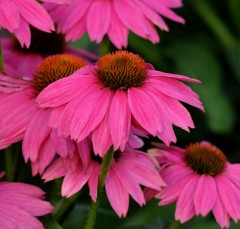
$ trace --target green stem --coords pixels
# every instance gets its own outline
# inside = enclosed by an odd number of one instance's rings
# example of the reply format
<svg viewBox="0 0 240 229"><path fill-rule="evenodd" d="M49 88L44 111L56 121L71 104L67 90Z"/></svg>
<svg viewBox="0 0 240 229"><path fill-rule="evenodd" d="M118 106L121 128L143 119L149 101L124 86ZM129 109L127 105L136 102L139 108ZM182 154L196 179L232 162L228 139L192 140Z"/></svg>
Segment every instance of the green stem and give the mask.
<svg viewBox="0 0 240 229"><path fill-rule="evenodd" d="M218 16L215 11L211 8L207 1L203 0L191 0L192 5L195 10L201 18L211 30L219 40L221 42L225 49L229 49L234 45L235 41L235 37L224 23Z"/></svg>
<svg viewBox="0 0 240 229"><path fill-rule="evenodd" d="M106 37L105 36L99 47L99 51L100 57L101 57L107 54L109 51L110 42L108 38Z"/></svg>
<svg viewBox="0 0 240 229"><path fill-rule="evenodd" d="M94 227L95 222L97 214L97 211L100 204L100 202L104 192L105 181L109 170L114 153L114 151L112 147L111 147L106 154L103 159L100 173L98 183L97 198L96 202L92 202L92 204L88 214L87 223L86 221L85 229L93 229Z"/></svg>
<svg viewBox="0 0 240 229"><path fill-rule="evenodd" d="M14 169L13 162L13 147L11 146L5 149L5 163L6 169L5 167L6 173L6 177L8 181L13 181L14 179L14 174L13 167Z"/></svg>
<svg viewBox="0 0 240 229"><path fill-rule="evenodd" d="M80 192L77 193L71 197L63 200L60 205L56 207L55 214L55 218L57 222L60 220L60 219L69 208L70 207L73 205L79 196L80 194Z"/></svg>
<svg viewBox="0 0 240 229"><path fill-rule="evenodd" d="M178 229L180 225L180 222L178 221L174 221L176 220L172 221L172 222L169 227L169 229Z"/></svg>
<svg viewBox="0 0 240 229"><path fill-rule="evenodd" d="M0 71L3 70L4 70L4 66L3 57L2 49L1 40L1 30L0 33Z"/></svg>

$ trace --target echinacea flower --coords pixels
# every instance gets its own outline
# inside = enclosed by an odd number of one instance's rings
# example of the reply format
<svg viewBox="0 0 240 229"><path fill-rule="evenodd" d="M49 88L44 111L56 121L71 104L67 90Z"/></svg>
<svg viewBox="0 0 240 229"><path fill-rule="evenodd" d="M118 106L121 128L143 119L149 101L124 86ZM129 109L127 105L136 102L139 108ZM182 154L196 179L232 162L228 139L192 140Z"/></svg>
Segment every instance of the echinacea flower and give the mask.
<svg viewBox="0 0 240 229"><path fill-rule="evenodd" d="M184 149L176 147L163 147L163 149L155 149L151 151L158 159L161 165L160 174L166 182L168 186L155 197L161 198L159 205L165 205L176 201L176 207L175 218L182 223L186 222L195 215L201 215L204 217L211 211L221 228L228 228L230 225L230 217L234 220L235 224L240 218L240 212L239 208L240 204L240 164L232 164L228 162L226 157L221 150L208 142L203 142L191 144Z"/></svg>
<svg viewBox="0 0 240 229"><path fill-rule="evenodd" d="M73 139L79 142L91 134L94 151L102 156L107 152L102 146L107 143L114 146L115 151L119 148L123 151L128 140L131 126L144 131L154 136L157 136L167 144L176 140L172 125L176 125L187 131L194 126L193 122L189 113L180 101L184 102L203 110L203 106L199 100L199 96L189 87L179 81L186 81L199 83L198 80L189 78L185 76L157 71L153 69L151 65L146 63L137 55L124 51L119 51L104 56L94 65L88 65L77 71L71 76L55 82L44 89L37 97L37 102L40 106L45 108L50 107L56 110L51 114L55 120L54 127L58 127L58 134L65 137L69 136Z"/></svg>
<svg viewBox="0 0 240 229"><path fill-rule="evenodd" d="M25 228L44 229L43 224L35 216L42 216L52 212L54 209L49 202L43 200L44 198L44 192L39 188L35 186L27 184L14 182L0 182L0 228L5 229L21 228Z"/></svg>
<svg viewBox="0 0 240 229"><path fill-rule="evenodd" d="M114 152L114 156L105 182L105 188L108 199L112 207L119 217L123 216L125 217L127 213L129 205L129 194L141 207L145 202L144 195L140 185L153 188L160 191L165 184L151 160L147 154L141 151L131 148L129 144L123 152L119 151ZM96 201L97 195L98 180L101 167L102 158L100 156L96 156L92 150L90 140L86 139L78 144L78 148L73 157L64 158L60 157L48 167L42 177L46 181L53 180L62 177L64 177L62 185L62 196L70 197L82 189L88 183L90 195L93 201ZM135 141L135 147L139 146L138 140Z"/></svg>
<svg viewBox="0 0 240 229"><path fill-rule="evenodd" d="M26 45L26 47L29 47L31 34L30 33L30 29L29 25L33 25L32 26L46 32L51 32L51 30L54 30L54 25L52 20L42 5L35 0L0 0L0 27L4 28L15 35L19 41L22 46ZM55 0L51 2L56 2L59 0Z"/></svg>
<svg viewBox="0 0 240 229"><path fill-rule="evenodd" d="M50 55L63 54L68 54L77 56L83 59L87 63L93 62L97 60L96 56L82 49L72 47L65 42L64 35L55 33L57 32L48 33L44 32L30 26L31 32L31 43L29 48L21 47L18 42L14 37L6 37L2 38L2 49L4 60L4 68L5 72L15 76L19 76L32 79L35 72L38 68L43 59Z"/></svg>
<svg viewBox="0 0 240 229"><path fill-rule="evenodd" d="M83 34L87 32L91 40L100 43L106 34L115 46L120 49L127 46L128 32L131 31L139 36L149 40L154 43L159 42L159 37L154 25L167 32L169 29L163 18L164 17L179 23L184 23L184 19L177 15L173 10L182 6L182 1L180 0L171 1L161 0L112 0L72 0L72 3L67 6L62 5L60 6L46 4L46 8L55 22L58 22L58 30L66 34L67 41L71 40L74 41L78 40Z"/></svg>
<svg viewBox="0 0 240 229"><path fill-rule="evenodd" d="M63 77L67 77L85 64L83 60L77 57L65 54L47 57L39 67L32 80L8 76L1 73L0 78L0 149L5 148L14 143L23 140L22 146L23 150L23 155L26 162L30 159L31 162L35 164L35 175L37 172L42 173L47 165L51 162L57 152L61 156L65 157L74 152L74 142L67 138L59 137L57 134L57 130L50 128L48 125L50 119L51 109L42 109L37 106L36 101L37 95L49 84Z"/></svg>

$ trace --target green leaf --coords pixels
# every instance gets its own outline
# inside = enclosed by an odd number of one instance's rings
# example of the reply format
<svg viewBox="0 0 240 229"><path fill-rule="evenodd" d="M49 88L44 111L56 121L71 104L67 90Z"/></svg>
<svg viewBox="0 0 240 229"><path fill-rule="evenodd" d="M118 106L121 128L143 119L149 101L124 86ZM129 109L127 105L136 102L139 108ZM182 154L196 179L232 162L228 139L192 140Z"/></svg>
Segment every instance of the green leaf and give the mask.
<svg viewBox="0 0 240 229"><path fill-rule="evenodd" d="M62 229L62 228L55 220L51 214L48 214L48 215L41 217L39 217L39 218L43 224L45 229Z"/></svg>

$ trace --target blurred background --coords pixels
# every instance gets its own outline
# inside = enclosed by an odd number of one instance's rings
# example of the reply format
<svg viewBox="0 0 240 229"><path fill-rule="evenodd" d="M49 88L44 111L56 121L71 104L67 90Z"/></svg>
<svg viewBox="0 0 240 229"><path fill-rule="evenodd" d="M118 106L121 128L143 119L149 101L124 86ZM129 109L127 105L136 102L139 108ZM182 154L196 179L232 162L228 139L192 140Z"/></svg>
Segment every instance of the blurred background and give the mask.
<svg viewBox="0 0 240 229"><path fill-rule="evenodd" d="M167 72L176 73L199 79L203 84L188 84L191 88L199 94L205 108L205 113L186 105L191 114L196 127L189 134L175 127L178 146L184 147L190 143L205 140L209 141L219 147L227 156L231 163L240 163L240 121L239 117L240 111L240 0L184 0L184 7L175 11L186 20L186 25L181 25L165 19L170 28L170 33L159 31L161 40L159 44L154 44L132 34L129 35L129 44L127 50L134 52L153 65L155 69ZM95 229L110 229L114 228L125 229L133 229L178 228L173 222L175 208L174 204L164 207L157 207L158 200L152 200L142 208L132 201L126 219L119 219L105 198L101 204ZM20 151L20 145L16 145L15 149L16 153L14 161L19 172L16 173L15 180L34 184L44 188L48 193L48 198L53 204L57 203L56 210L59 206L66 205L70 206L66 212L56 211L55 219L60 222L64 229L78 229L83 227L90 204L90 198L86 189L67 200L60 197L60 181L44 184L39 177L31 178L30 166L24 164ZM179 226L180 229L188 228L201 229L214 229L219 227L210 213L206 218L196 217L185 224ZM91 42L86 34L80 41L71 45L97 53L98 47L95 43ZM61 228L51 216L41 218L45 223L46 228L53 229ZM232 221L230 229L240 228L240 224L236 225ZM157 139L146 139L147 146ZM1 170L4 170L3 162L1 154ZM114 45L110 50L115 51Z"/></svg>

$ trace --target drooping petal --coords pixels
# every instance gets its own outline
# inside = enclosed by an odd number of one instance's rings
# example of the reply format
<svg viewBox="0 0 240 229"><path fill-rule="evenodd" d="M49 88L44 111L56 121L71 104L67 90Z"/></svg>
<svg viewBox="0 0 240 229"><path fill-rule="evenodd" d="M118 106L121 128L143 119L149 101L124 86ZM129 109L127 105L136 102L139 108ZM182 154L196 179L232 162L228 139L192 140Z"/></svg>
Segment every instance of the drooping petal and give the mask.
<svg viewBox="0 0 240 229"><path fill-rule="evenodd" d="M115 152L121 145L121 150L124 150L126 142L128 141L130 131L131 115L130 110L125 92L118 90L115 93L111 102L109 116L109 126L111 134L114 150Z"/></svg>
<svg viewBox="0 0 240 229"><path fill-rule="evenodd" d="M216 201L216 198L218 194L217 192L216 183L213 177L206 175L201 175L199 179L197 184L194 196L194 201L195 211L197 215L200 214L204 217L206 216L213 207Z"/></svg>
<svg viewBox="0 0 240 229"><path fill-rule="evenodd" d="M108 199L112 207L118 215L120 218L121 216L125 217L127 213L129 204L129 195L127 191L124 187L122 183L119 179L115 173L116 172L111 169L110 170L108 173L105 184L106 192Z"/></svg>
<svg viewBox="0 0 240 229"><path fill-rule="evenodd" d="M128 96L129 106L134 117L142 127L154 136L156 136L157 132L162 130L162 125L160 117L161 117L160 114L152 100L144 91L138 88L130 88L128 91Z"/></svg>
<svg viewBox="0 0 240 229"><path fill-rule="evenodd" d="M193 175L185 185L181 191L181 192L177 201L175 216L176 219L183 223L187 221L192 218L195 214L194 206L193 201L193 194L195 190L195 187L199 178L197 175Z"/></svg>

